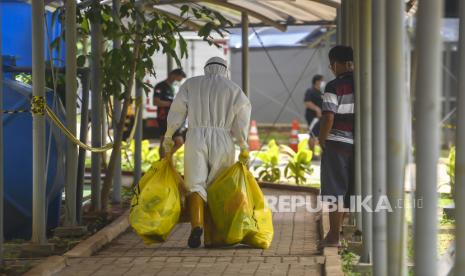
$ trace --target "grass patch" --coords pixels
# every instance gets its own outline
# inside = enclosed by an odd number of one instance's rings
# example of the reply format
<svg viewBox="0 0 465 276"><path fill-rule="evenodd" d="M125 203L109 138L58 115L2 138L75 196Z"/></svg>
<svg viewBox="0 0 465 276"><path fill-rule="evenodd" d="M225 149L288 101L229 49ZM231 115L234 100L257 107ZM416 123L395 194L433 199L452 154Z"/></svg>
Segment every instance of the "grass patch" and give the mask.
<svg viewBox="0 0 465 276"><path fill-rule="evenodd" d="M353 271L354 269L354 265L357 261L358 257L357 255L349 251L345 247L342 251L341 254L342 264L342 268L344 275L349 276L358 276L362 274L358 273L357 273Z"/></svg>
<svg viewBox="0 0 465 276"><path fill-rule="evenodd" d="M264 129L259 128L260 142L265 145L268 144L269 141L274 140L279 144L288 144L290 135L289 131L272 130Z"/></svg>
<svg viewBox="0 0 465 276"><path fill-rule="evenodd" d="M441 194L440 198L438 200L438 206L441 207L445 207L450 205L454 203L454 201L449 195L445 196L446 195Z"/></svg>

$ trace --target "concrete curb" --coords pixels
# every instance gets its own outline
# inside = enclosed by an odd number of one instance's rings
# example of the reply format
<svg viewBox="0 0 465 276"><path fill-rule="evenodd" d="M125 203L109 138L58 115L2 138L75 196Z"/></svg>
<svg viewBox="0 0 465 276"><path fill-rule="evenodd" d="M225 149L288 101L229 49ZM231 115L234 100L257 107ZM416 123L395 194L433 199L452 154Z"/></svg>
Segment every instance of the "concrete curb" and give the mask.
<svg viewBox="0 0 465 276"><path fill-rule="evenodd" d="M344 276L342 269L342 263L341 258L338 253L338 248L330 247L326 248L323 248L323 255L325 258L325 262L323 268L322 274L329 276ZM321 240L323 239L325 234L329 231L329 214L323 207L323 211L321 212L319 225L320 239Z"/></svg>
<svg viewBox="0 0 465 276"><path fill-rule="evenodd" d="M37 276L52 275L57 273L66 267L66 258L62 256L51 256L47 258L42 262L24 274L24 276Z"/></svg>
<svg viewBox="0 0 465 276"><path fill-rule="evenodd" d="M65 253L63 256L68 257L86 257L90 256L101 248L105 245L110 242L118 236L123 232L129 227L129 221L128 219L130 210L127 210L126 212L110 224L105 227L87 239L83 241L76 246L71 250Z"/></svg>
<svg viewBox="0 0 465 276"><path fill-rule="evenodd" d="M260 187L263 188L269 188L279 190L288 190L295 191L308 192L314 194L319 195L320 191L320 189L306 186L301 186L286 184L268 182L264 182L260 181L261 182L258 182Z"/></svg>
<svg viewBox="0 0 465 276"><path fill-rule="evenodd" d="M27 276L45 276L54 275L66 267L67 261L69 258L88 257L113 240L129 228L129 210L127 210L119 217L114 221L90 237L80 243L72 249L61 256L53 256L49 257L23 275Z"/></svg>

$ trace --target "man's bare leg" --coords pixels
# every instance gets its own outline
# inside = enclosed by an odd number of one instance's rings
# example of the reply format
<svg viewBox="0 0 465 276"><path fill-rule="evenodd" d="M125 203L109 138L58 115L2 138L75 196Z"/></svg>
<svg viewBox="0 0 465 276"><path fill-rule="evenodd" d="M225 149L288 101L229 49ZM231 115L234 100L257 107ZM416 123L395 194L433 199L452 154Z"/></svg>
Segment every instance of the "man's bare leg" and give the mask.
<svg viewBox="0 0 465 276"><path fill-rule="evenodd" d="M334 211L329 213L330 227L330 229L326 235L324 242L327 245L338 245L340 240L340 230L341 228L344 215L344 213L345 212L337 210L339 211Z"/></svg>

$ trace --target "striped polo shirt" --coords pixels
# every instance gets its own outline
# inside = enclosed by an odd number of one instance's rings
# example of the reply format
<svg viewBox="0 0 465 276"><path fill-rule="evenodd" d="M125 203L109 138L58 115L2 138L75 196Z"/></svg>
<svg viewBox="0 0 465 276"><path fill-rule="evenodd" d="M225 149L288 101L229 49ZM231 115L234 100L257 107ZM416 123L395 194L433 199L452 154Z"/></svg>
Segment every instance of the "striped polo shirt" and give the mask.
<svg viewBox="0 0 465 276"><path fill-rule="evenodd" d="M322 112L331 112L335 114L333 126L327 138L327 140L335 141L350 144L354 144L354 107L355 103L354 88L353 72L347 72L342 74L327 84L323 96Z"/></svg>

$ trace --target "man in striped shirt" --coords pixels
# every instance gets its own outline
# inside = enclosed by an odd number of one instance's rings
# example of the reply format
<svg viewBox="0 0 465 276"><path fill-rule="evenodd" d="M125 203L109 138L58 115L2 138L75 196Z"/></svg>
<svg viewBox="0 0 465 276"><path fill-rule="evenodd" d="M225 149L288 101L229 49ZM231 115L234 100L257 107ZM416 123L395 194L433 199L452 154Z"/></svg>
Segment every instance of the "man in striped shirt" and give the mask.
<svg viewBox="0 0 465 276"><path fill-rule="evenodd" d="M321 193L324 201L326 196L331 196L333 200L342 198L344 208L339 203L337 209L329 214L330 220L330 229L322 243L321 246L339 246L339 233L343 218L343 209L350 207L350 197L354 192L354 107L355 101L354 96L353 61L353 51L351 47L343 46L336 46L329 51L330 68L336 78L327 84L323 97L322 114L319 139L323 152L321 166Z"/></svg>

